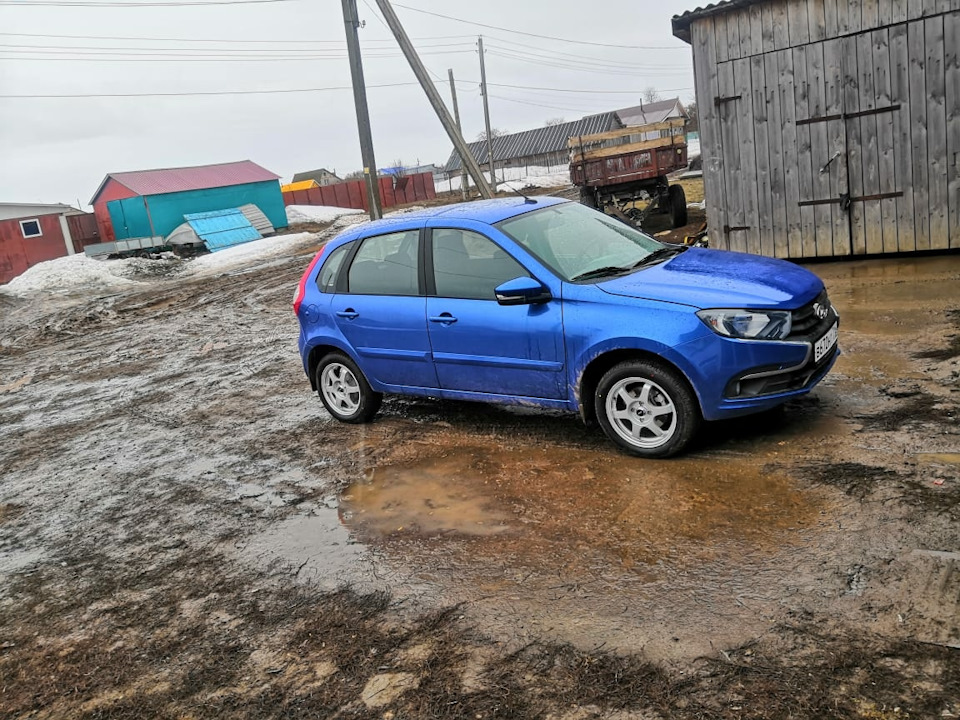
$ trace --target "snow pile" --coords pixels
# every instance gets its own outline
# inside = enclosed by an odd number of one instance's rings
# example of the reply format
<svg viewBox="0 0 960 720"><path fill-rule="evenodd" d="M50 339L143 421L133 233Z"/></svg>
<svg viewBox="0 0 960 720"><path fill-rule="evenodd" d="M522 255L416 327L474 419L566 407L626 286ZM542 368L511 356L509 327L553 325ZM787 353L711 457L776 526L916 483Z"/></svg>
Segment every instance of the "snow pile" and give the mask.
<svg viewBox="0 0 960 720"><path fill-rule="evenodd" d="M503 183L504 181L525 183L517 187L558 187L570 184L569 175L569 168L567 164L552 166L521 166L496 169L496 175L498 183ZM457 174L441 181L436 181L436 192L459 191L461 184L461 176ZM489 178L486 166L483 166L484 176ZM555 183L549 185L539 184L541 182L550 182ZM468 184L471 187L475 186L471 179ZM563 182L558 181L563 176Z"/></svg>
<svg viewBox="0 0 960 720"><path fill-rule="evenodd" d="M233 246L217 252L198 256L190 262L186 273L192 275L205 275L218 272L256 260L261 260L280 255L289 255L308 242L316 243L317 235L310 233L297 233L288 235L270 237Z"/></svg>
<svg viewBox="0 0 960 720"><path fill-rule="evenodd" d="M295 225L305 223L330 223L346 215L365 214L362 210L325 206L293 205L286 207L287 219L290 225Z"/></svg>
<svg viewBox="0 0 960 720"><path fill-rule="evenodd" d="M192 275L205 275L218 273L238 266L281 256L291 256L308 247L316 245L321 239L325 240L335 236L330 232L344 229L367 221L367 216L361 212L340 208L320 208L330 210L336 210L341 213L333 222L332 226L322 234L310 233L299 233L270 237L234 246L214 253L201 255L191 261L186 273ZM313 207L311 206L289 206L293 207Z"/></svg>
<svg viewBox="0 0 960 720"><path fill-rule="evenodd" d="M121 277L128 270L126 261L101 261L90 258L83 254L77 254L39 263L33 266L1 288L0 292L22 297L36 292L66 293L82 287L118 288L133 285L134 281Z"/></svg>
<svg viewBox="0 0 960 720"><path fill-rule="evenodd" d="M569 171L565 171L543 175L529 175L521 177L517 179L498 184L498 190L521 190L528 187L545 188L555 188L567 186L571 184Z"/></svg>

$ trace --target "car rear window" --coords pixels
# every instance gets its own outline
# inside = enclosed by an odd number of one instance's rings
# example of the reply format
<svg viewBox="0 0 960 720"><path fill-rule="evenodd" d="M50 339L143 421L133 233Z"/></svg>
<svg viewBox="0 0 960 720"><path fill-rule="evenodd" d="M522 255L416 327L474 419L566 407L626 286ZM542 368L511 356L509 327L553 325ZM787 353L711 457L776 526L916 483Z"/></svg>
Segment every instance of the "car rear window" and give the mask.
<svg viewBox="0 0 960 720"><path fill-rule="evenodd" d="M334 250L326 260L318 276L317 283L318 287L322 292L327 293L334 292L337 278L344 260L353 244L348 243Z"/></svg>

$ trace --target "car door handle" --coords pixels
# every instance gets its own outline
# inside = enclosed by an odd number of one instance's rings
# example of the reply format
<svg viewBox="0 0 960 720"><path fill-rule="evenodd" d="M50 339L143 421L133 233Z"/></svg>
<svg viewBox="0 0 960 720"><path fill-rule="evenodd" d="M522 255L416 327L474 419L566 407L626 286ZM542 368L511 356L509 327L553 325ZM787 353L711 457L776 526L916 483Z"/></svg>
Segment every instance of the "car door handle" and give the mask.
<svg viewBox="0 0 960 720"><path fill-rule="evenodd" d="M336 312L336 316L352 320L358 317L360 314L351 308L345 309L347 310Z"/></svg>
<svg viewBox="0 0 960 720"><path fill-rule="evenodd" d="M443 313L439 316L429 317L430 322L440 323L445 325L449 325L457 322L457 318L448 313Z"/></svg>

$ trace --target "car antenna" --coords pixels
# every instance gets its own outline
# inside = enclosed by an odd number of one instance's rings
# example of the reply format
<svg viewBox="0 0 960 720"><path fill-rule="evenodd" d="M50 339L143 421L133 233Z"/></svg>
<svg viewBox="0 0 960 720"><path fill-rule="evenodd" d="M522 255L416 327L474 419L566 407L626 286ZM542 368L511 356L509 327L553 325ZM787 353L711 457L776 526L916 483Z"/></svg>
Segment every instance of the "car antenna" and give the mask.
<svg viewBox="0 0 960 720"><path fill-rule="evenodd" d="M524 199L525 204L537 204L537 201L526 195L521 190L510 185L510 189Z"/></svg>

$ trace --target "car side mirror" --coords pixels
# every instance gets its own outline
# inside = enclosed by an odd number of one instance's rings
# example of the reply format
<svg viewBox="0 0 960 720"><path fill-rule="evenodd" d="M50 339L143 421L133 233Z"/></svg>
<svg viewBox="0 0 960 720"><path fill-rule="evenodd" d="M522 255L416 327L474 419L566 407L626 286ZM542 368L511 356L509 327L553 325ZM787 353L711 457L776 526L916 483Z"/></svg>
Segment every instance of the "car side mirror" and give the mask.
<svg viewBox="0 0 960 720"><path fill-rule="evenodd" d="M537 280L530 277L519 277L501 284L495 290L496 299L500 305L518 305L543 303L553 299L550 291Z"/></svg>

